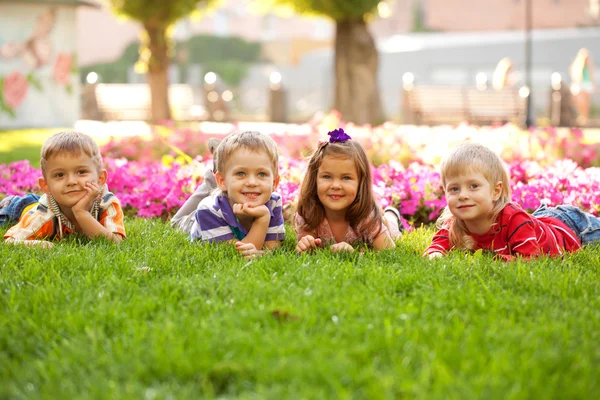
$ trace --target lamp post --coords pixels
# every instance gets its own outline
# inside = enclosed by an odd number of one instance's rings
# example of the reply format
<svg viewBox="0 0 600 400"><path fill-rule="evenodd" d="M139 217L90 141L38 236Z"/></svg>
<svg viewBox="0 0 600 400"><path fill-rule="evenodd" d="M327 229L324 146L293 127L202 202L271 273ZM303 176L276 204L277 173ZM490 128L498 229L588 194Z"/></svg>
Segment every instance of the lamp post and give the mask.
<svg viewBox="0 0 600 400"><path fill-rule="evenodd" d="M534 125L534 122L532 106L532 98L533 92L531 74L532 54L532 42L531 38L532 20L532 0L526 0L525 5L525 30L526 34L525 49L525 63L526 85L529 89L529 94L526 100L526 118L525 122L527 129Z"/></svg>

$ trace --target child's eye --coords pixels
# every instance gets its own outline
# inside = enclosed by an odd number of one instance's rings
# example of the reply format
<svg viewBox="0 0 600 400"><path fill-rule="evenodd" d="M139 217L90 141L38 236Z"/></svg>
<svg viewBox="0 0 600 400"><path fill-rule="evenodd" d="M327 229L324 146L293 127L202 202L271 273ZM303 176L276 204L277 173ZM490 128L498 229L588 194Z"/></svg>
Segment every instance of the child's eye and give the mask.
<svg viewBox="0 0 600 400"><path fill-rule="evenodd" d="M478 184L471 184L471 189L476 189L480 186Z"/></svg>
<svg viewBox="0 0 600 400"><path fill-rule="evenodd" d="M458 191L458 188L456 187L452 187L447 190L450 192L454 192Z"/></svg>
<svg viewBox="0 0 600 400"><path fill-rule="evenodd" d="M349 176L345 176L341 179L346 180L351 180L353 179Z"/></svg>
<svg viewBox="0 0 600 400"><path fill-rule="evenodd" d="M53 177L60 178L64 176L64 174L62 173L57 173L53 175L55 176Z"/></svg>
<svg viewBox="0 0 600 400"><path fill-rule="evenodd" d="M259 172L258 176L262 178L264 178L268 176L268 174L264 172Z"/></svg>
<svg viewBox="0 0 600 400"><path fill-rule="evenodd" d="M87 173L87 171L85 170L80 170L79 169L78 174L82 175Z"/></svg>
<svg viewBox="0 0 600 400"><path fill-rule="evenodd" d="M235 175L239 177L241 177L245 176L245 173L241 171L240 171L235 174Z"/></svg>
<svg viewBox="0 0 600 400"><path fill-rule="evenodd" d="M324 179L330 179L330 175L322 175L321 178Z"/></svg>

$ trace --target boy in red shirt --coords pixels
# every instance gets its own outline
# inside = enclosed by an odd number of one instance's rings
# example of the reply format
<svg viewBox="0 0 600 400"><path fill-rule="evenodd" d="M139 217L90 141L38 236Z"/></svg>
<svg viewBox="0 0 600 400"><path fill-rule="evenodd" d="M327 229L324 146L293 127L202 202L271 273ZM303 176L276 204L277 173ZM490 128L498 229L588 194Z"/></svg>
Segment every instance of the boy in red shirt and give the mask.
<svg viewBox="0 0 600 400"><path fill-rule="evenodd" d="M577 251L585 244L600 242L600 219L573 206L565 205L554 207L542 206L531 215L526 212L517 204L511 202L511 194L508 175L500 158L488 148L479 144L471 143L464 143L455 148L441 163L441 176L443 187L448 205L437 222L439 229L424 254L431 258L442 256L452 249L475 250L482 249L489 250L505 260L511 260L516 256L527 258L543 255L557 256L567 252Z"/></svg>

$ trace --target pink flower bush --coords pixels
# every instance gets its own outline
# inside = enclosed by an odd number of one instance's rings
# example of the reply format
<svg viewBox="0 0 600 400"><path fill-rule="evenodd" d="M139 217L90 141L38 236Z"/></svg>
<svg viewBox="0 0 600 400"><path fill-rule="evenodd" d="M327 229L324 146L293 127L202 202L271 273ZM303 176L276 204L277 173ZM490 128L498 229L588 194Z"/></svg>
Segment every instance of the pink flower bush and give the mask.
<svg viewBox="0 0 600 400"><path fill-rule="evenodd" d="M495 150L508 162L526 160L533 160L546 164L568 157L583 167L600 166L600 143L587 143L581 130L564 128L541 128L524 131L513 125L494 127L479 127L463 124L456 127L448 126L420 126L398 125L388 122L376 127L356 125L340 121L336 112L317 117L306 124L254 124L232 123L201 123L198 129L179 129L168 126L154 127L151 138L135 137L113 139L101 149L104 156L148 162L159 159L164 155L176 156L180 152L192 156L209 156L206 144L209 138L222 138L234 131L251 129L270 134L277 144L282 156L300 158L308 155L316 148L319 141L328 140L327 131L339 128L361 143L375 167L395 160L406 166L413 162L436 165L448 148L461 141L470 140L479 142Z"/></svg>
<svg viewBox="0 0 600 400"><path fill-rule="evenodd" d="M28 89L28 83L26 77L19 72L16 71L3 78L3 90L2 95L6 106L13 110L20 106L26 96Z"/></svg>
<svg viewBox="0 0 600 400"><path fill-rule="evenodd" d="M198 157L188 164L182 165L175 163L168 165L158 162L129 161L123 158L117 159L106 157L104 161L109 175L108 184L111 191L115 193L128 213L146 218L169 218L176 212L200 183L207 168L212 168L212 160ZM545 166L535 161L516 161L509 164L514 201L520 204L529 211L533 211L543 202L553 205L562 204L573 204L596 215L600 215L600 168L595 167L584 169L571 160L560 160ZM396 161L373 167L374 191L382 206L394 205L399 207L404 218L414 225L434 222L445 205L439 174L432 165L413 162L406 167ZM41 175L40 171L32 167L28 161L20 161L0 166L0 197L11 194L21 195L28 192L39 192L37 180ZM282 157L280 167L281 180L278 191L282 196L288 219L296 202L306 165L305 160Z"/></svg>

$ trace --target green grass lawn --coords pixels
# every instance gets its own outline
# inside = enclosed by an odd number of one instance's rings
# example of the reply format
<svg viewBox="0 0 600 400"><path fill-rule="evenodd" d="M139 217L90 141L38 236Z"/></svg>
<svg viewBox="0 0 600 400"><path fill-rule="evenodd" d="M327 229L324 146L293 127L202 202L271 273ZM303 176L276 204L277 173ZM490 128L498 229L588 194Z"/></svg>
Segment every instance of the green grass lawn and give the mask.
<svg viewBox="0 0 600 400"><path fill-rule="evenodd" d="M508 263L491 260L490 256L457 254L431 263L419 257L433 231L421 229L405 236L397 249L380 253L336 254L324 250L312 255L296 256L291 236L279 251L252 262L245 261L229 246L213 246L189 243L186 236L155 220L128 219L128 239L120 245L69 238L48 251L0 244L0 398L186 399L209 398L325 399L354 398L377 399L591 399L600 394L600 248L589 248L565 258Z"/></svg>

